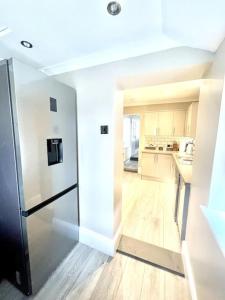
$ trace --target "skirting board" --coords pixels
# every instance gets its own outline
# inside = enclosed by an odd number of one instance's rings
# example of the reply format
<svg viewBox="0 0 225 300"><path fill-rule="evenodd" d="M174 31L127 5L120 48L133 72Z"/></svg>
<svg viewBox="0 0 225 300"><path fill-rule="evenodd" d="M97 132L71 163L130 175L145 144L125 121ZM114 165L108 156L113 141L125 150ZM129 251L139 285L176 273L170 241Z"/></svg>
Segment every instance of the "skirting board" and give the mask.
<svg viewBox="0 0 225 300"><path fill-rule="evenodd" d="M196 289L195 280L194 281L194 276L191 264L187 241L183 241L182 244L182 255L184 267L185 275L187 276L185 276L188 282L189 289L191 297L192 300L198 300Z"/></svg>
<svg viewBox="0 0 225 300"><path fill-rule="evenodd" d="M121 234L121 227L120 225L116 233L112 239L103 235L93 231L84 227L80 227L79 232L79 241L84 244L88 246L106 254L110 256L115 256L116 252L119 242Z"/></svg>

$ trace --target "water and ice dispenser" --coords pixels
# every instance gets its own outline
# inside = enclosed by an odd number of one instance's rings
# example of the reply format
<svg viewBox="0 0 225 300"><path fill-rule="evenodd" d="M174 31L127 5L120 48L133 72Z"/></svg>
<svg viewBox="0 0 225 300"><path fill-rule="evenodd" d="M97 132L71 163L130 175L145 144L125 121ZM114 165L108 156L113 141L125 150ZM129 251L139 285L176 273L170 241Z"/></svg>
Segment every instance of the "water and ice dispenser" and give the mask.
<svg viewBox="0 0 225 300"><path fill-rule="evenodd" d="M50 166L55 164L62 163L63 161L63 146L61 137L56 139L47 139L47 147L48 161L48 165Z"/></svg>

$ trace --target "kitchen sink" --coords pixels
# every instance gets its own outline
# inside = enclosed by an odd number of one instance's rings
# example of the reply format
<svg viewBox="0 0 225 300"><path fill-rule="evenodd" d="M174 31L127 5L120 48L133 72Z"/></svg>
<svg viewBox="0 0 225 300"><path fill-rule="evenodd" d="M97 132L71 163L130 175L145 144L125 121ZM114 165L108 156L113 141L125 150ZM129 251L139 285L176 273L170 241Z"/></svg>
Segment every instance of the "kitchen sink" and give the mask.
<svg viewBox="0 0 225 300"><path fill-rule="evenodd" d="M184 165L192 165L193 164L193 160L179 159L180 163Z"/></svg>
<svg viewBox="0 0 225 300"><path fill-rule="evenodd" d="M180 163L184 165L192 165L193 161L193 155L183 154L177 154L177 157Z"/></svg>

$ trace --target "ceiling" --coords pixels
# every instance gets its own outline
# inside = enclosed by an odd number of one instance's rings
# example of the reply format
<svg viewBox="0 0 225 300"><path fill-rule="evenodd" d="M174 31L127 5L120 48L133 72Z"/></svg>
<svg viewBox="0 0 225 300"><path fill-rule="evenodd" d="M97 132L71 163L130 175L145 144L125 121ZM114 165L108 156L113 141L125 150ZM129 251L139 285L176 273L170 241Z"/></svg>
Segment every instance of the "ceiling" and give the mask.
<svg viewBox="0 0 225 300"><path fill-rule="evenodd" d="M224 16L225 6L225 0L160 0L117 0L121 3L122 11L118 16L112 16L108 14L106 8L109 1L103 0L92 1L88 0L66 0L62 1L44 0L35 1L25 0L0 0L1 7L0 14L0 28L5 26L10 28L12 32L0 38L0 57L13 56L42 68L49 75L56 74L114 61L181 46L195 47L211 51L215 51L224 37L225 33L225 20ZM28 40L35 46L31 49L23 48L20 44L20 40Z"/></svg>
<svg viewBox="0 0 225 300"><path fill-rule="evenodd" d="M124 107L133 106L146 105L153 104L170 103L183 102L198 101L200 88L201 80L193 80L191 81L179 82L167 84L163 84L154 86L138 88L134 89L129 89L124 91Z"/></svg>

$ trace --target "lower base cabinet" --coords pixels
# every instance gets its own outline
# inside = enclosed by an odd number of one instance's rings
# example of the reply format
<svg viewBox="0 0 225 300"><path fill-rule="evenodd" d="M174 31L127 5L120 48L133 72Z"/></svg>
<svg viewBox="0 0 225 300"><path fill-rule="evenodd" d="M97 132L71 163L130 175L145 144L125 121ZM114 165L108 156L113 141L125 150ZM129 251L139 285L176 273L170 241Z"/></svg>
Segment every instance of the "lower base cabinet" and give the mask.
<svg viewBox="0 0 225 300"><path fill-rule="evenodd" d="M175 167L173 158L171 154L160 154L148 153L144 153L142 154L141 165L141 175L143 176L156 178L161 179L174 179L175 175Z"/></svg>
<svg viewBox="0 0 225 300"><path fill-rule="evenodd" d="M141 174L142 176L155 177L156 175L156 154L147 153L143 153L142 155L141 162Z"/></svg>
<svg viewBox="0 0 225 300"><path fill-rule="evenodd" d="M179 173L176 199L175 214L175 220L178 226L180 237L181 240L185 240L188 211L189 204L190 190L190 185L189 183L185 183L183 179Z"/></svg>

